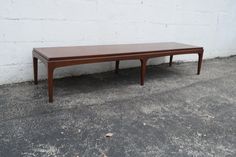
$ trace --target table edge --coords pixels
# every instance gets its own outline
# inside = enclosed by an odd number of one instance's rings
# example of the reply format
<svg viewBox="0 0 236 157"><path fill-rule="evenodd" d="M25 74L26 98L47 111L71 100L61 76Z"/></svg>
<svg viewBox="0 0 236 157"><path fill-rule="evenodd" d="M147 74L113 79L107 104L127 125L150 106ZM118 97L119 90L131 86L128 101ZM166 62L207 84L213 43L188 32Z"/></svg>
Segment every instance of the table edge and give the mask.
<svg viewBox="0 0 236 157"><path fill-rule="evenodd" d="M189 48L175 49L165 50L151 51L147 51L131 52L124 53L110 54L95 55L85 56L81 56L63 57L49 58L41 53L41 52L34 48L33 51L34 52L36 53L48 61L57 61L62 60L79 59L87 59L99 57L110 57L115 56L130 55L134 55L147 53L164 52L178 51L193 50L193 51L196 50L204 50L204 48L202 47L192 47L194 48Z"/></svg>

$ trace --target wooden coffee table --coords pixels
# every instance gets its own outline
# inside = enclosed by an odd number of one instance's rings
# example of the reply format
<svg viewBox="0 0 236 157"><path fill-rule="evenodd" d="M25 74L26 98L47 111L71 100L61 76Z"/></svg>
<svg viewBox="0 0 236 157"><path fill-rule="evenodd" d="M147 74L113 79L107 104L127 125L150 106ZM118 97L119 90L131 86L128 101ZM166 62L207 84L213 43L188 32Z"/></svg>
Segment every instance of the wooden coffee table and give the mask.
<svg viewBox="0 0 236 157"><path fill-rule="evenodd" d="M144 86L144 79L146 70L146 66L148 59L158 57L166 56L170 56L170 60L169 64L171 67L174 54L175 55L188 54L198 54L198 67L197 74L200 74L201 67L203 55L203 47L188 45L179 43L169 42L163 43L156 43L134 44L110 45L85 46L63 47L33 48L33 59L34 79L34 83L37 84L38 82L38 59L42 61L47 67L48 79L48 88L49 102L53 102L53 73L56 68L75 65L82 64L102 62L115 61L116 63L116 73L118 73L119 67L119 62L122 60L141 60L141 67L140 84Z"/></svg>

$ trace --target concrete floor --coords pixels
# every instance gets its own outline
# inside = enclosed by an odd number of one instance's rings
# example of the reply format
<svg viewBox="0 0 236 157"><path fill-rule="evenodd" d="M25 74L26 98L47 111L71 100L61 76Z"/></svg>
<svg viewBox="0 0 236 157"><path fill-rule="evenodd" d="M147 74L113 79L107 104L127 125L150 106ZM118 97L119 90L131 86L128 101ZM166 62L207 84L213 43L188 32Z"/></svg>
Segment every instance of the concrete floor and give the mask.
<svg viewBox="0 0 236 157"><path fill-rule="evenodd" d="M21 156L32 157L38 156L43 157L65 156L72 157L161 157L236 157L236 56L227 58L204 61L201 76L196 75L197 63L175 63L171 68L166 64L155 66L149 66L146 78L145 86L141 87L139 83L139 68L121 70L119 75L110 72L71 78L60 79L55 81L55 101L51 104L47 103L47 86L46 81L42 81L36 86L31 82L0 86L0 157L7 157ZM106 133L113 133L113 137L105 138Z"/></svg>

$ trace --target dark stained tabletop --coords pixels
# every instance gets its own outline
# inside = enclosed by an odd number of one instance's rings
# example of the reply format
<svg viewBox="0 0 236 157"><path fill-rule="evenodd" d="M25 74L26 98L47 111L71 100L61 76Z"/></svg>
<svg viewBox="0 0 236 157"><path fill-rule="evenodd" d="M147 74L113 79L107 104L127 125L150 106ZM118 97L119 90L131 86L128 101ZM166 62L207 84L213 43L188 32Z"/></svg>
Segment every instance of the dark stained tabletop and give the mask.
<svg viewBox="0 0 236 157"><path fill-rule="evenodd" d="M164 42L160 43L148 43L132 44L112 45L106 45L86 46L82 46L62 47L54 47L38 48L34 48L34 52L38 53L39 54L48 60L55 60L81 58L89 57L106 56L118 55L127 54L132 54L148 52L158 52L174 50L194 49L198 49L202 48L202 47L172 42Z"/></svg>

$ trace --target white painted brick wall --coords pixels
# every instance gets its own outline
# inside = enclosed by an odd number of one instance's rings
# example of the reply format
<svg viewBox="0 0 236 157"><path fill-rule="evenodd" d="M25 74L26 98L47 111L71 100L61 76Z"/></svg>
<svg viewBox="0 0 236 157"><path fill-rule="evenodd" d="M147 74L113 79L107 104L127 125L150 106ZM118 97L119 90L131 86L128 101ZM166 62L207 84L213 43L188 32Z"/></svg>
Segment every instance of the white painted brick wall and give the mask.
<svg viewBox="0 0 236 157"><path fill-rule="evenodd" d="M220 56L227 56L236 54L236 0L0 0L0 84L2 84L32 80L32 58L31 53L33 47L50 46L63 46L104 44L155 42L173 41L199 45L205 47L205 54L204 58L212 58ZM102 63L98 64L81 65L70 68L57 69L55 73L56 77L61 77L112 70L114 67L114 63ZM192 54L188 56L179 56L174 58L175 60L188 61L196 60L198 58ZM138 61L126 61L121 63L122 68L140 65ZM39 74L41 79L46 78L46 70L43 64L40 64ZM150 60L150 64L157 64L168 60L168 58Z"/></svg>

